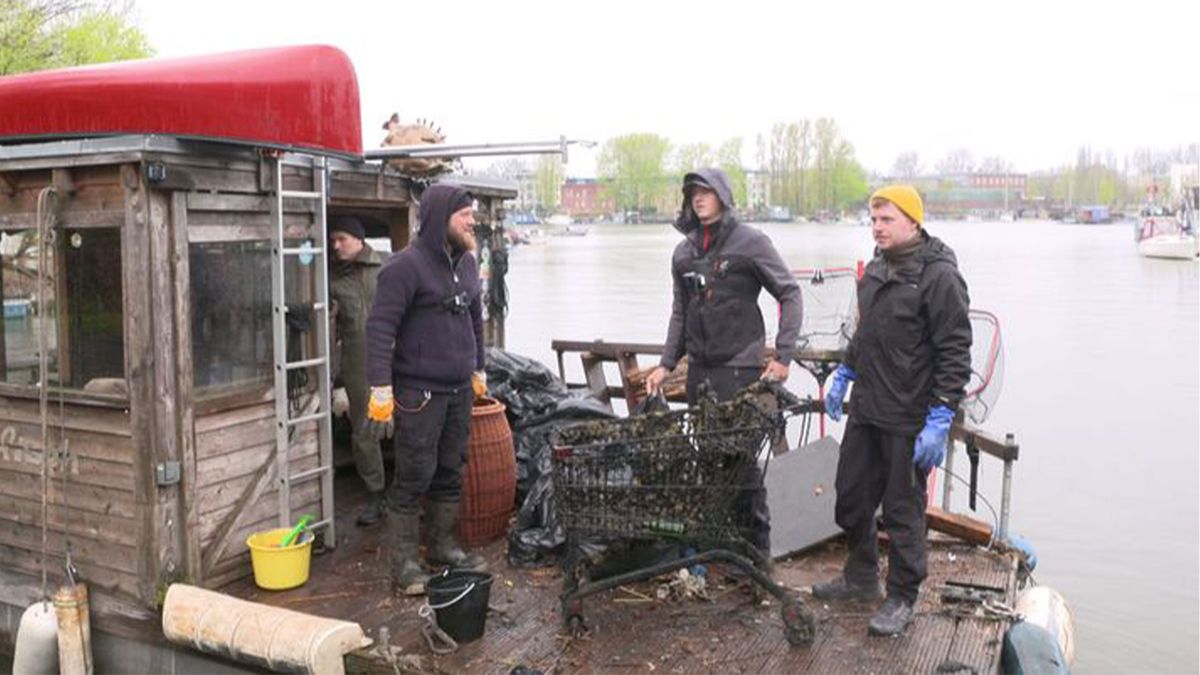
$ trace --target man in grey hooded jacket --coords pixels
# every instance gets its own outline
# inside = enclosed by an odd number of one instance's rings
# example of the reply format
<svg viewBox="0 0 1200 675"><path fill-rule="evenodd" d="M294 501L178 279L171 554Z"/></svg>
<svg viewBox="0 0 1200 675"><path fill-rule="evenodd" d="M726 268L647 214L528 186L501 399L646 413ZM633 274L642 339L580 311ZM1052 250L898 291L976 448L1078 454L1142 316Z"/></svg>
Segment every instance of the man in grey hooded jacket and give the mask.
<svg viewBox="0 0 1200 675"><path fill-rule="evenodd" d="M697 402L703 385L720 400L731 398L736 391L758 379L787 380L802 320L801 290L771 240L760 230L742 225L737 220L727 174L716 168L703 168L684 176L682 209L675 226L685 237L677 246L672 256L673 306L661 363L647 378L647 393L655 393L686 352L688 359L687 393L690 406ZM747 477L750 542L769 560L769 514L761 475L756 464ZM764 368L765 324L757 301L764 288L781 304L775 356Z"/></svg>

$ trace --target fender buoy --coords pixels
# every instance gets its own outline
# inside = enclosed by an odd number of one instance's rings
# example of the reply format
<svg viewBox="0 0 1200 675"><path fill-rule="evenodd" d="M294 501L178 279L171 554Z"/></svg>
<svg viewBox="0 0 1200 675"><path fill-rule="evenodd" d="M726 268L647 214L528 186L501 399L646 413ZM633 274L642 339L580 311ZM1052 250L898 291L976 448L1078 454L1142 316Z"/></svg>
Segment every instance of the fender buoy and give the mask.
<svg viewBox="0 0 1200 675"><path fill-rule="evenodd" d="M1040 586L1027 589L1018 595L1013 610L1023 618L1006 631L1002 653L1002 668L1005 673L1067 673L1074 661L1074 642L1072 613L1064 598L1050 587Z"/></svg>
<svg viewBox="0 0 1200 675"><path fill-rule="evenodd" d="M17 632L13 665L13 673L39 675L57 675L59 671L58 642L58 627L54 605L48 601L39 601L26 609L21 618Z"/></svg>

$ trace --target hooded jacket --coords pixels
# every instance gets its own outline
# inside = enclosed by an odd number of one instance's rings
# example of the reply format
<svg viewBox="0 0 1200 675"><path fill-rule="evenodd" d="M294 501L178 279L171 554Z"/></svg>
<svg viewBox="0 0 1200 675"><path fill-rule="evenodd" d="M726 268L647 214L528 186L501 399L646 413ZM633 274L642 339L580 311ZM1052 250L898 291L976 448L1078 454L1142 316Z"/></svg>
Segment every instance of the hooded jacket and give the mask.
<svg viewBox="0 0 1200 675"><path fill-rule="evenodd" d="M439 183L426 188L420 203L420 230L414 242L391 257L379 272L377 292L366 326L368 354L367 376L371 386L393 385L398 389L413 389L443 393L454 392L469 386L472 372L484 368L483 323L479 269L472 252L450 251L447 247L447 230L452 206L468 193L461 186Z"/></svg>
<svg viewBox="0 0 1200 675"><path fill-rule="evenodd" d="M911 253L890 261L879 251L866 267L857 289L859 324L847 350L846 363L858 373L851 394L852 415L858 420L907 436L918 434L930 407L943 405L955 410L963 398L971 371L972 332L969 317L969 298L966 284L959 272L954 253L945 243L921 230L921 241Z"/></svg>
<svg viewBox="0 0 1200 675"><path fill-rule="evenodd" d="M734 204L728 178L720 169L707 168L686 174L684 184L697 178L713 188L722 204L723 212L719 222L706 226L699 221L686 194L675 228L686 237L675 248L672 258L673 304L661 365L672 371L686 352L692 364L710 367L761 367L765 337L764 319L758 305L759 292L764 288L782 305L776 342L777 360L786 365L793 359L802 319L801 292L789 269L768 237L760 231L740 224L732 212Z"/></svg>

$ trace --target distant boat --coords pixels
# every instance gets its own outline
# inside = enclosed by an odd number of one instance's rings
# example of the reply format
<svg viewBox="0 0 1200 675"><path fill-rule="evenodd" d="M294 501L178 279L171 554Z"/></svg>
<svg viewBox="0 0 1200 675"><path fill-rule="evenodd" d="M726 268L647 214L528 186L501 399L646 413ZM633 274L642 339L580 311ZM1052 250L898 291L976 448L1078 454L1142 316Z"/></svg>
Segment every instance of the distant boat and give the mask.
<svg viewBox="0 0 1200 675"><path fill-rule="evenodd" d="M567 214L554 214L546 219L546 224L557 226L570 226L574 222L571 216Z"/></svg>
<svg viewBox="0 0 1200 675"><path fill-rule="evenodd" d="M588 234L590 230L588 227L579 225L566 225L562 227L548 232L553 236L584 236Z"/></svg>
<svg viewBox="0 0 1200 675"><path fill-rule="evenodd" d="M1160 206L1146 206L1141 212L1136 233L1138 252L1145 257L1165 259L1178 259L1189 260L1196 259L1200 252L1195 232L1189 231L1175 214Z"/></svg>

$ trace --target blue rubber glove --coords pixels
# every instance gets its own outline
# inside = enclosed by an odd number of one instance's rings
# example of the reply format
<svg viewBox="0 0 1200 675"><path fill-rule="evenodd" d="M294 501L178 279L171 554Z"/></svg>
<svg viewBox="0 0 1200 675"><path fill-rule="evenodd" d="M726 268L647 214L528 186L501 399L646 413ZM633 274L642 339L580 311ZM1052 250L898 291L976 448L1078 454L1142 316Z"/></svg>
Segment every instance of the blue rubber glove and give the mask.
<svg viewBox="0 0 1200 675"><path fill-rule="evenodd" d="M939 405L930 409L923 428L916 439L914 450L914 463L922 473L926 473L936 466L940 466L945 456L948 435L955 413L945 405Z"/></svg>
<svg viewBox="0 0 1200 675"><path fill-rule="evenodd" d="M1036 568L1037 562L1037 556L1036 551L1031 542L1019 535L1010 533L1004 543L1012 550L1016 551L1023 559L1023 563L1030 573Z"/></svg>
<svg viewBox="0 0 1200 675"><path fill-rule="evenodd" d="M842 415L843 403L849 384L857 378L856 372L850 367L842 363L833 374L833 378L825 399L825 412L834 421L839 421Z"/></svg>

